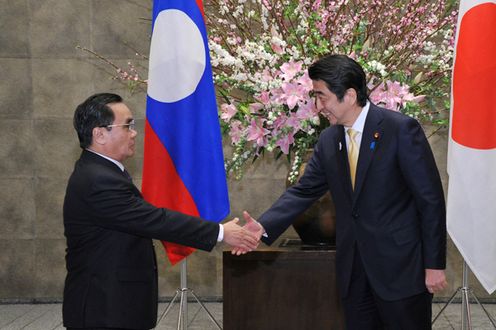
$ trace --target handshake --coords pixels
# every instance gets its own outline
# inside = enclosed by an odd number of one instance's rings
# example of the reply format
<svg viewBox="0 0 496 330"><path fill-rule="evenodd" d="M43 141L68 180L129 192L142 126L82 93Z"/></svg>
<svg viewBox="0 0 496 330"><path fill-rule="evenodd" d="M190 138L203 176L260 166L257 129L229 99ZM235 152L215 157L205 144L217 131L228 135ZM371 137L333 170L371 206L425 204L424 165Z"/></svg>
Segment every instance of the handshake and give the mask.
<svg viewBox="0 0 496 330"><path fill-rule="evenodd" d="M241 255L254 250L258 247L261 237L265 231L263 227L253 218L250 215L247 211L243 211L243 215L245 222L244 226L240 226L238 223L240 219L236 218L228 222L223 224L224 230L224 236L223 241L232 247L231 254Z"/></svg>

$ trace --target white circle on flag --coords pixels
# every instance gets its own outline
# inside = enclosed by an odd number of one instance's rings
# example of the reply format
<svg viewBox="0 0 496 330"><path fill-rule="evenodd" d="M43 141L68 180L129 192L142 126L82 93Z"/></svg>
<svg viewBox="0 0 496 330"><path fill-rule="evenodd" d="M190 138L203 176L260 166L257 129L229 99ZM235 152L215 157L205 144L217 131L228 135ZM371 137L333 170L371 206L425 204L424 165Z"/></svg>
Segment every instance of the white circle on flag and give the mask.
<svg viewBox="0 0 496 330"><path fill-rule="evenodd" d="M148 95L155 100L166 103L170 103L178 101L192 94L195 90L203 74L205 67L205 50L202 35L198 28L188 15L181 11L176 9L169 9L159 13L155 20L151 42L150 54L149 58Z"/></svg>

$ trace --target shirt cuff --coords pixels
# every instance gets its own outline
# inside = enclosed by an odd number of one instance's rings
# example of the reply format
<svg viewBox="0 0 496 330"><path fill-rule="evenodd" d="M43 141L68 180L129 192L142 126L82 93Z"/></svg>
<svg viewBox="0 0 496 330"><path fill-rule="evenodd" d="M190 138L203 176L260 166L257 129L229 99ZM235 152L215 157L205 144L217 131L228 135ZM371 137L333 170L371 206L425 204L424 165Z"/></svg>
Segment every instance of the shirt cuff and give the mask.
<svg viewBox="0 0 496 330"><path fill-rule="evenodd" d="M219 224L219 231L218 235L217 242L222 242L224 237L224 229L222 224Z"/></svg>

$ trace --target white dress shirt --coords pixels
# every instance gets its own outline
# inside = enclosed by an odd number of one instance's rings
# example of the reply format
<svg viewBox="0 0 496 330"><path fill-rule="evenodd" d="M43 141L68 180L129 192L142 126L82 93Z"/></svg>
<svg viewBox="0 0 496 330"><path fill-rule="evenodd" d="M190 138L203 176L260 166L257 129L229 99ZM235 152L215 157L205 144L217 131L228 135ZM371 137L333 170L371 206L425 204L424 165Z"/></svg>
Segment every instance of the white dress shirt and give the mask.
<svg viewBox="0 0 496 330"><path fill-rule="evenodd" d="M361 112L355 121L352 127L348 127L344 126L347 150L349 150L349 146L350 140L349 134L346 134L348 129L352 128L354 130L359 133L356 134L355 141L357 145L358 151L359 153L365 123L366 119L370 106L370 102L368 100L366 104L363 108Z"/></svg>

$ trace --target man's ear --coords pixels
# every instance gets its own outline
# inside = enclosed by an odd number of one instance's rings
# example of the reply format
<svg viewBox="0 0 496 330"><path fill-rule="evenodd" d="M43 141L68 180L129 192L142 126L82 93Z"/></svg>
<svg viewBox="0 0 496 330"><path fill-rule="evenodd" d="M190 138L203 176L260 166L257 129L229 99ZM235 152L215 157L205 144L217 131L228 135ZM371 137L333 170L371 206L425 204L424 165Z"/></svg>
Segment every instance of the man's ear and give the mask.
<svg viewBox="0 0 496 330"><path fill-rule="evenodd" d="M106 135L104 131L107 128L99 127L94 127L92 131L92 141L97 144L104 145L106 142Z"/></svg>
<svg viewBox="0 0 496 330"><path fill-rule="evenodd" d="M344 97L347 104L351 105L355 105L357 101L357 93L355 89L351 88L350 88L346 90Z"/></svg>

